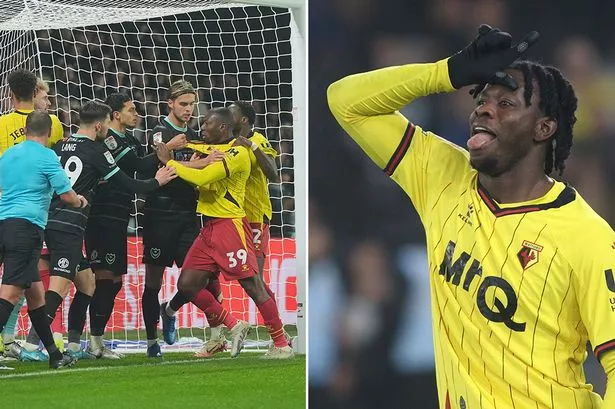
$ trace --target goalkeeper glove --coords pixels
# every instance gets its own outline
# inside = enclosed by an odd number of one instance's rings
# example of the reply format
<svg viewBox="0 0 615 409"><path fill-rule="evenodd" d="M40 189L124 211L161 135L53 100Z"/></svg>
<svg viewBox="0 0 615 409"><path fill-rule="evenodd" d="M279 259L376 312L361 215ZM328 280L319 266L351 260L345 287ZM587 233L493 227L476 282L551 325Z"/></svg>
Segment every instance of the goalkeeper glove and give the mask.
<svg viewBox="0 0 615 409"><path fill-rule="evenodd" d="M520 57L533 45L537 42L540 34L536 31L529 32L516 46L511 46L512 38L510 34L484 24L478 28L478 36L465 48L449 58L448 62L449 76L451 83L456 90L467 85L494 83L506 86L514 90L518 88L516 82L507 74L503 72L513 62Z"/></svg>

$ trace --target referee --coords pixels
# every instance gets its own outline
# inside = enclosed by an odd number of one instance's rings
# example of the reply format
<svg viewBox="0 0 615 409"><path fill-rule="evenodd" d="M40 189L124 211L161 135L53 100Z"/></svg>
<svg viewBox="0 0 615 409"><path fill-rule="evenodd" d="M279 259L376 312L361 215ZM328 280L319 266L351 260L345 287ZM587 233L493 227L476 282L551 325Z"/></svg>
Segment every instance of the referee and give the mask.
<svg viewBox="0 0 615 409"><path fill-rule="evenodd" d="M49 354L49 366L53 369L72 366L74 359L61 353L54 343L47 315L45 313L44 291L37 267L51 198L54 191L67 203L77 208L87 206L87 200L73 191L70 182L55 153L46 147L51 132L52 120L48 114L40 111L33 111L27 117L25 126L26 142L10 147L0 158L0 189L2 193L0 200L0 263L4 264L4 273L0 287L0 331L3 329L15 304L24 293L27 301L29 316L33 326L39 335Z"/></svg>

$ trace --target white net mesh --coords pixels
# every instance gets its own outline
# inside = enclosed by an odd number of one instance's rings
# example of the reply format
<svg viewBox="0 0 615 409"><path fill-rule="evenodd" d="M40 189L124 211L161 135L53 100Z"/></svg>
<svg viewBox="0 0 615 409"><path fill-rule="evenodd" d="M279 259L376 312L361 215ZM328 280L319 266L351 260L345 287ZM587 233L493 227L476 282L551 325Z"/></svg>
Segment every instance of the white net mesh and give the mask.
<svg viewBox="0 0 615 409"><path fill-rule="evenodd" d="M209 108L226 105L235 100L245 100L252 103L257 113L255 128L264 133L280 155L277 162L281 172L282 183L269 185L274 212L271 224L270 256L265 266L265 276L276 296L282 320L291 333L296 322L296 281L294 227L293 156L293 130L291 73L290 10L283 8L243 5L221 1L107 0L102 8L98 0L50 0L46 1L9 1L0 5L0 114L11 109L6 80L7 73L17 68L28 68L38 73L49 84L54 105L51 110L58 115L68 134L76 129L75 114L82 102L92 99L104 100L108 94L119 91L132 95L142 119L133 134L145 145L147 134L167 112L166 94L169 84L178 79L189 80L198 91L199 100L191 126L198 130L199 120ZM113 315L107 327L107 337L121 348L143 347L144 335L140 299L144 282L144 267L141 262L142 251L140 217L144 200L136 198L128 239L129 266L122 291L117 297ZM262 320L254 305L236 283L223 283L224 304L232 313L254 324L261 324ZM189 341L195 341L193 337L203 338L206 321L202 313L190 304L178 314L179 334ZM167 270L161 293L161 299L169 299L174 293L179 271L175 266ZM270 340L263 329L256 331L256 341ZM28 325L25 315L19 321L19 333L23 334ZM252 346L265 346L263 341Z"/></svg>

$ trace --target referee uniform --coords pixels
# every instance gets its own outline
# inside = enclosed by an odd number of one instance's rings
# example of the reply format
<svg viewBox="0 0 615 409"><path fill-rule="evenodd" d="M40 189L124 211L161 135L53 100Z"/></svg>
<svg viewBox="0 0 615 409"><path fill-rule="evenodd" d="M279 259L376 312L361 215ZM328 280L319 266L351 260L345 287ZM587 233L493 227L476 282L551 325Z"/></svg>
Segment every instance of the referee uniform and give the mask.
<svg viewBox="0 0 615 409"><path fill-rule="evenodd" d="M4 275L1 283L29 288L32 282L39 281L38 263L51 197L54 191L59 195L71 191L71 185L54 152L37 142L27 140L22 143L11 147L0 158L0 188L2 192L0 199L0 260L4 265Z"/></svg>

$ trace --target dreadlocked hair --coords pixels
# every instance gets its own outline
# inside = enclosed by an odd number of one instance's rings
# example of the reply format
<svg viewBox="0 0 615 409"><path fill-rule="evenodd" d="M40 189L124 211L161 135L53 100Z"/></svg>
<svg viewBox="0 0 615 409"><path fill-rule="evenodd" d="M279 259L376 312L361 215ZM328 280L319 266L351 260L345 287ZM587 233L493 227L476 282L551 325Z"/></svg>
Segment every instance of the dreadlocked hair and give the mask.
<svg viewBox="0 0 615 409"><path fill-rule="evenodd" d="M539 98L539 109L547 116L554 119L558 125L556 131L548 141L550 145L546 151L544 170L546 174L551 174L555 169L561 177L565 168L565 160L569 157L573 135L573 127L577 119L575 115L578 100L571 84L556 67L543 65L532 61L516 61L511 64L510 68L516 69L522 72L524 77L524 99L527 106L531 106L531 99L534 90L533 83L534 79L538 84L540 93ZM487 84L479 84L470 91L471 95L476 98Z"/></svg>

